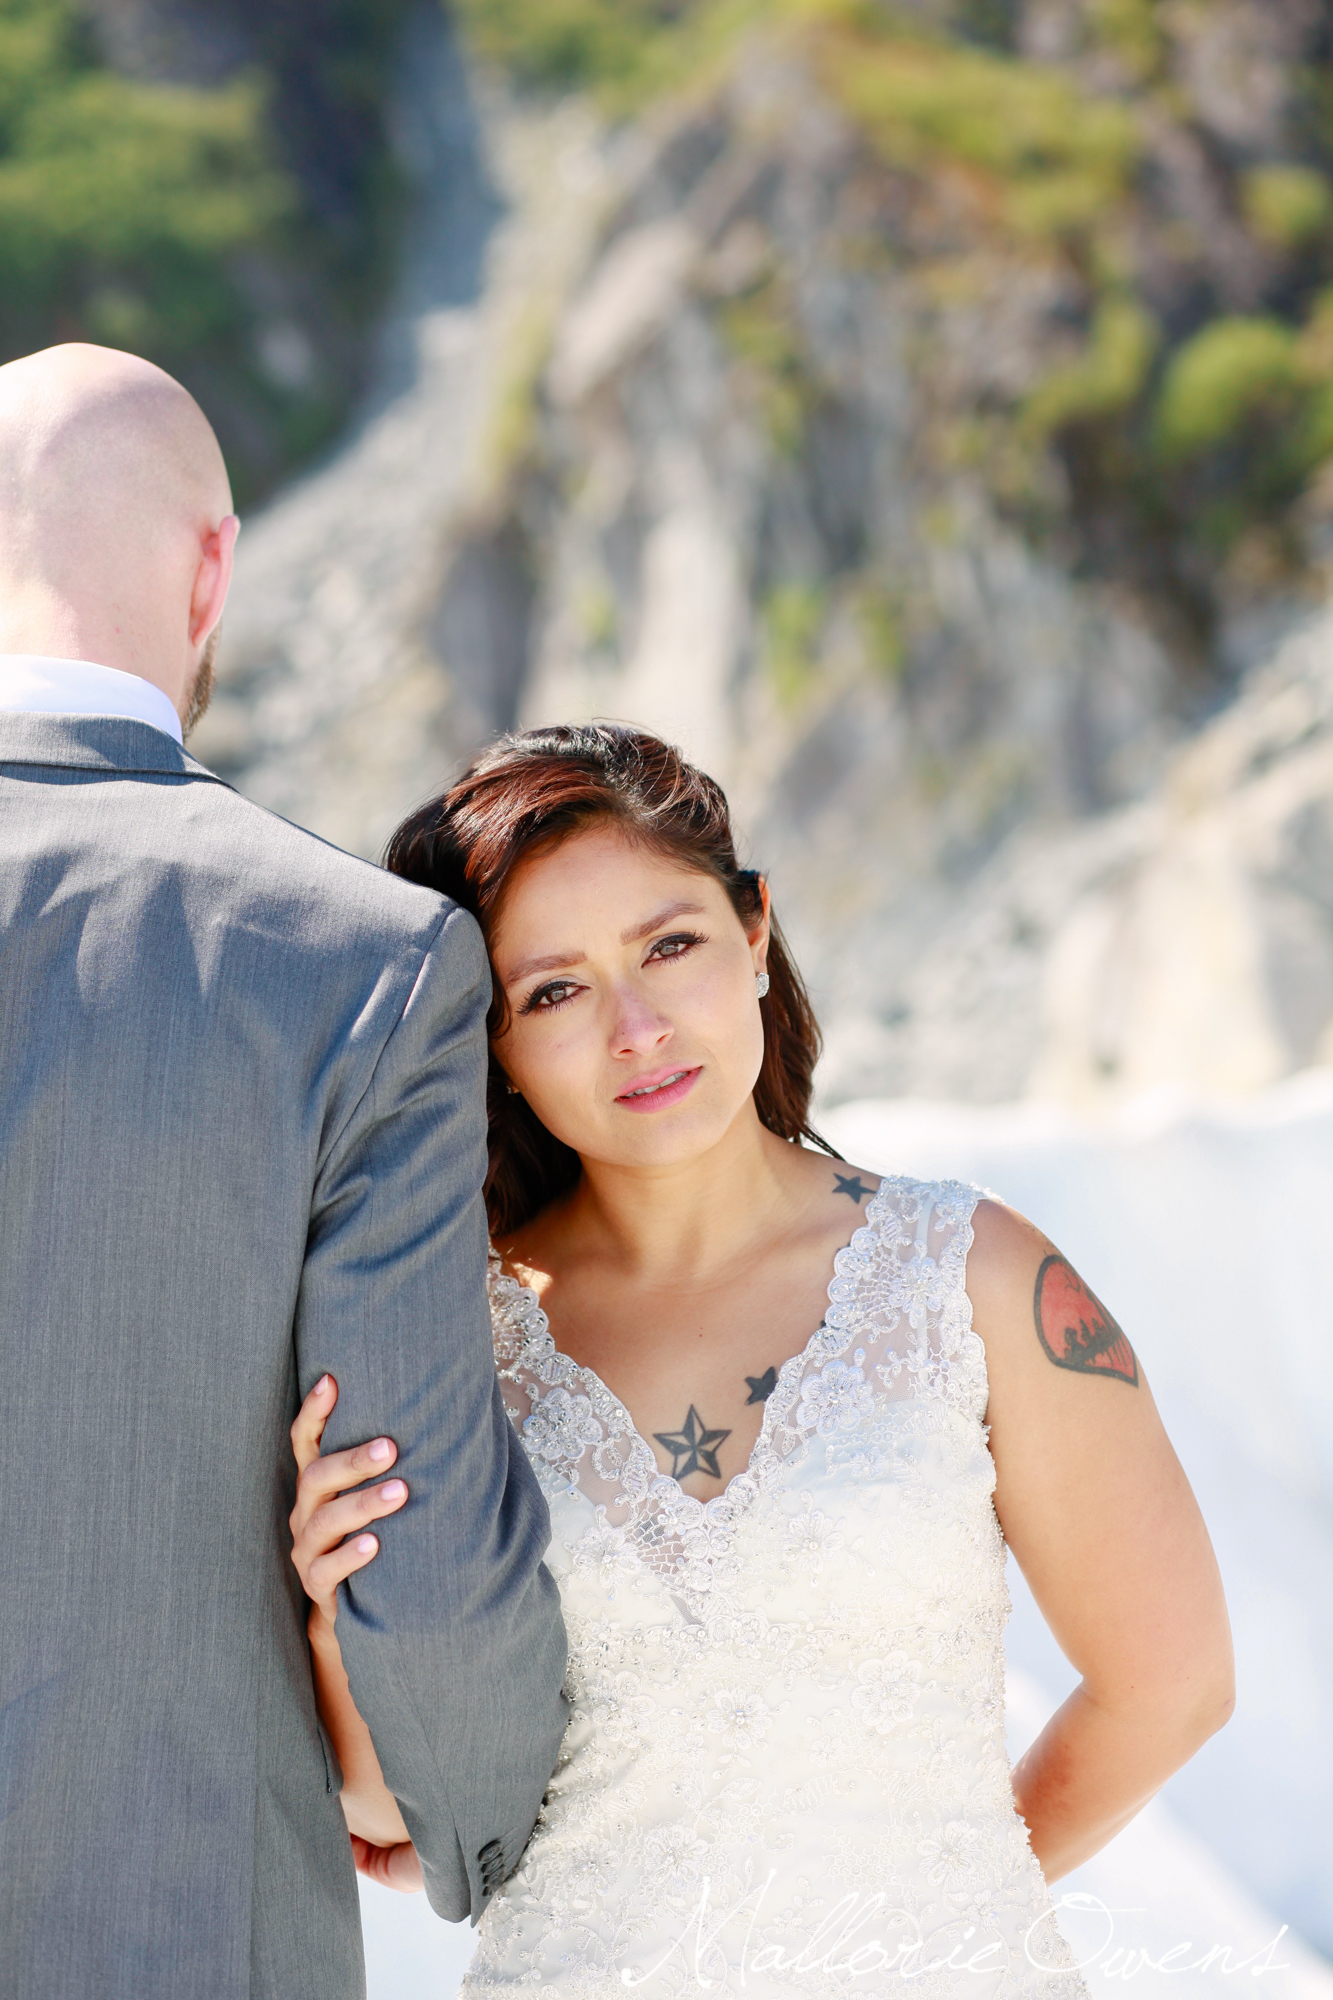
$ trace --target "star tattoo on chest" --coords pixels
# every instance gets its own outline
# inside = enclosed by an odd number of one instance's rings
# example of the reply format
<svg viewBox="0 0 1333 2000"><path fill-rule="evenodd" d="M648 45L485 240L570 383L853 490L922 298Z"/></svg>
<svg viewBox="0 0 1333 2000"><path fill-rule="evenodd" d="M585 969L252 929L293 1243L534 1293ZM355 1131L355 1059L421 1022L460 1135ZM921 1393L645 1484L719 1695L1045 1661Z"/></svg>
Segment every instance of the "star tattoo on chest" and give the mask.
<svg viewBox="0 0 1333 2000"><path fill-rule="evenodd" d="M863 1184L859 1173L851 1176L843 1176L835 1174L835 1193L848 1196L859 1206L862 1200L874 1192L873 1188Z"/></svg>
<svg viewBox="0 0 1333 2000"><path fill-rule="evenodd" d="M746 1400L747 1406L764 1403L775 1389L777 1380L777 1369L771 1365L763 1374L753 1377L746 1375L746 1380L750 1392Z"/></svg>
<svg viewBox="0 0 1333 2000"><path fill-rule="evenodd" d="M684 1424L677 1433L654 1433L654 1438L673 1454L671 1476L679 1481L697 1470L719 1479L721 1475L716 1449L731 1433L729 1429L708 1429L691 1403Z"/></svg>

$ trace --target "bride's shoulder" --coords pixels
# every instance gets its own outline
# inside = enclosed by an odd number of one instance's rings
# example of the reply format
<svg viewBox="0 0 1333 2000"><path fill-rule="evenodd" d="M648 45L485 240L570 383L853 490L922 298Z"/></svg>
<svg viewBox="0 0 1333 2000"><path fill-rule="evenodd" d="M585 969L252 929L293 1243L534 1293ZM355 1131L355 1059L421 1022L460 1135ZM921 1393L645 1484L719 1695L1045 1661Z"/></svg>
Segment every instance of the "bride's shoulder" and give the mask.
<svg viewBox="0 0 1333 2000"><path fill-rule="evenodd" d="M982 1275L1004 1275L1011 1272L1014 1266L1029 1267L1034 1253L1039 1259L1053 1248L1047 1236L1030 1219L995 1195L982 1192L972 1208L971 1221L973 1237L968 1269Z"/></svg>
<svg viewBox="0 0 1333 2000"><path fill-rule="evenodd" d="M802 1148L802 1165L817 1206L823 1207L831 1223L849 1219L849 1210L858 1210L862 1220L881 1227L894 1217L911 1224L926 1206L943 1222L950 1220L961 1222L980 1215L982 1228L993 1226L982 1210L1004 1208L973 1184L956 1178L928 1179L904 1173L885 1173L807 1148Z"/></svg>
<svg viewBox="0 0 1333 2000"><path fill-rule="evenodd" d="M560 1252L567 1247L567 1229L557 1203L508 1231L491 1235L490 1255L492 1273L511 1278L540 1296L551 1286L560 1259Z"/></svg>
<svg viewBox="0 0 1333 2000"><path fill-rule="evenodd" d="M844 1243L859 1223L866 1223L883 1178L877 1173L812 1148L801 1147L800 1158L804 1201L810 1221L812 1239L817 1239L822 1254L827 1236Z"/></svg>
<svg viewBox="0 0 1333 2000"><path fill-rule="evenodd" d="M967 1258L965 1281L978 1330L996 1337L1008 1327L1018 1339L1030 1325L1035 1284L1044 1265L1058 1254L1048 1236L1028 1217L993 1195L987 1194L978 1199L971 1215L972 1239Z"/></svg>
<svg viewBox="0 0 1333 2000"><path fill-rule="evenodd" d="M965 1224L968 1228L967 1280L1009 1286L1032 1268L1034 1252L1037 1262L1054 1247L1035 1224L990 1192L962 1178L928 1178L892 1172L886 1174L827 1158L822 1163L830 1209L845 1215L849 1204L855 1205L866 1223L893 1234L897 1225L912 1233L924 1211L929 1211L932 1228L957 1233Z"/></svg>
<svg viewBox="0 0 1333 2000"><path fill-rule="evenodd" d="M491 1238L488 1261L488 1286L493 1301L512 1297L516 1290L531 1294L539 1300L550 1283L550 1274L539 1263L533 1264L512 1241L499 1241Z"/></svg>

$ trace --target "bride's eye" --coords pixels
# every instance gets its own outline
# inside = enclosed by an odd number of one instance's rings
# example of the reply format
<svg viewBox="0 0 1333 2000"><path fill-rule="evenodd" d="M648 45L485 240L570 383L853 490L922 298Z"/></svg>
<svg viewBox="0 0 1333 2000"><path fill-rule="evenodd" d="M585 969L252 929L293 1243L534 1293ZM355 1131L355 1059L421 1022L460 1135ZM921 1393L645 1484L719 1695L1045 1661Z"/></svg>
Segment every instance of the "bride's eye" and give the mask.
<svg viewBox="0 0 1333 2000"><path fill-rule="evenodd" d="M579 989L576 981L556 980L536 989L523 1004L521 1011L525 1016L538 1011L552 1011L568 1002Z"/></svg>
<svg viewBox="0 0 1333 2000"><path fill-rule="evenodd" d="M683 955L695 946L706 941L701 934L689 932L673 934L655 941L647 955L648 961L676 958Z"/></svg>

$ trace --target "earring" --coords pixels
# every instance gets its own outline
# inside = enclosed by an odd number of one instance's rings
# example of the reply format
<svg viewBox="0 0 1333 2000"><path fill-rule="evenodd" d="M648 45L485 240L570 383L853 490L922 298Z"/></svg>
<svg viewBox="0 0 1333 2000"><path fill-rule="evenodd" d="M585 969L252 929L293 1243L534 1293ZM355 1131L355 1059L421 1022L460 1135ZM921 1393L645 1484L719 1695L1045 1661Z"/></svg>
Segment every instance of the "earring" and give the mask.
<svg viewBox="0 0 1333 2000"><path fill-rule="evenodd" d="M517 1087L510 1081L506 1080L506 1090L508 1095L519 1095Z"/></svg>
<svg viewBox="0 0 1333 2000"><path fill-rule="evenodd" d="M761 1000L767 995L770 987L770 979L766 970L756 974L756 986L757 998Z"/></svg>

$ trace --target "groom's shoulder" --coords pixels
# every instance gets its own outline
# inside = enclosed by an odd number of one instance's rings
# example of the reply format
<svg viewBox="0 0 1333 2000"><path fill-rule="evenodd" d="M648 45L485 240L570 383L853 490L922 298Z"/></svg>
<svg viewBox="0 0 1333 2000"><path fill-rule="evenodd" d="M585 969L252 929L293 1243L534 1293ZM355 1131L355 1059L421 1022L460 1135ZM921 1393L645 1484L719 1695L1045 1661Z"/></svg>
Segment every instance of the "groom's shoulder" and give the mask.
<svg viewBox="0 0 1333 2000"><path fill-rule="evenodd" d="M471 918L438 892L403 879L252 802L228 787L210 784L201 800L204 839L195 858L220 904L232 903L240 917L258 903L286 924L293 943L338 943L345 952L362 945L425 942L452 916L454 933L474 928Z"/></svg>

